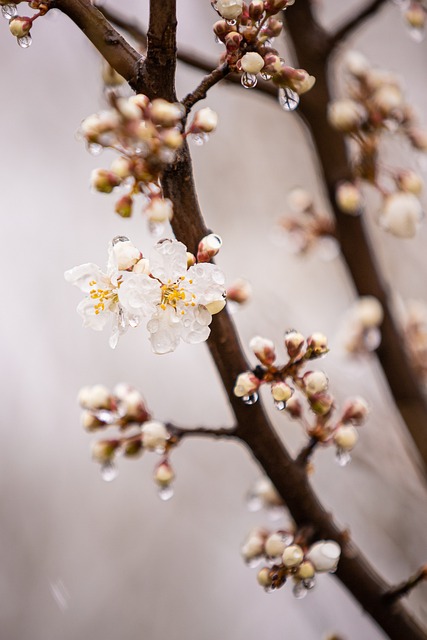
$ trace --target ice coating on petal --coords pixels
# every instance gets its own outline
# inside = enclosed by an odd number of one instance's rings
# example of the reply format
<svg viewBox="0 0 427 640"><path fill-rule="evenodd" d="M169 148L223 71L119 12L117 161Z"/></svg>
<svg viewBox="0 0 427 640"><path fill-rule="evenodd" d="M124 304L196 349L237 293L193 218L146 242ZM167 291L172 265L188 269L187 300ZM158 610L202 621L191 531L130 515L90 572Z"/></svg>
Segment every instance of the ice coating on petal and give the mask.
<svg viewBox="0 0 427 640"><path fill-rule="evenodd" d="M154 277L159 279L162 283L175 282L181 275L185 275L187 268L187 250L184 244L180 242L169 240L156 244L150 256L150 261L151 273Z"/></svg>
<svg viewBox="0 0 427 640"><path fill-rule="evenodd" d="M109 280L107 277L95 263L85 263L66 271L64 274L66 281L80 288L84 292L88 294L93 287L90 283L94 281L104 288L109 288Z"/></svg>
<svg viewBox="0 0 427 640"><path fill-rule="evenodd" d="M181 337L182 325L181 319L177 315L174 309L168 307L164 310L160 309L157 312L147 324L147 328L150 334L150 341L154 352L158 354L165 354L174 351L178 345Z"/></svg>
<svg viewBox="0 0 427 640"><path fill-rule="evenodd" d="M77 311L83 319L83 326L90 328L97 331L101 331L107 325L109 313L108 309L103 312L97 314L95 313L94 302L91 298L85 298L77 305Z"/></svg>
<svg viewBox="0 0 427 640"><path fill-rule="evenodd" d="M210 333L209 325L212 319L212 316L204 306L200 305L188 308L181 321L182 326L181 335L182 340L191 344L197 344L206 340Z"/></svg>
<svg viewBox="0 0 427 640"><path fill-rule="evenodd" d="M223 299L225 290L225 279L223 273L216 265L204 263L191 266L187 273L189 284L185 287L190 293L194 293L196 297L195 299L198 304L206 305L214 301Z"/></svg>
<svg viewBox="0 0 427 640"><path fill-rule="evenodd" d="M155 307L161 300L161 290L158 281L151 278L145 274L125 274L122 282L119 288L118 293L119 300L124 309L130 313L139 316L147 316L155 313Z"/></svg>

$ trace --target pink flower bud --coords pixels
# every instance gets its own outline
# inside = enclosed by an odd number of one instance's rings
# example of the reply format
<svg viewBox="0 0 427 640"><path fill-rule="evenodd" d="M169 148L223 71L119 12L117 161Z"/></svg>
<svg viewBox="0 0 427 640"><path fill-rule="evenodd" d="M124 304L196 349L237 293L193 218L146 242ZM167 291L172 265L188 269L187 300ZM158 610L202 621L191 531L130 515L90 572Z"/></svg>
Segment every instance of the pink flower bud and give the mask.
<svg viewBox="0 0 427 640"><path fill-rule="evenodd" d="M179 103L172 103L160 98L154 100L151 104L150 116L153 123L165 127L174 127L181 121L185 114L185 108Z"/></svg>
<svg viewBox="0 0 427 640"><path fill-rule="evenodd" d="M348 400L344 406L343 410L342 423L350 422L356 425L361 425L365 420L369 412L369 408L367 403L364 399L360 397L356 397Z"/></svg>
<svg viewBox="0 0 427 640"><path fill-rule="evenodd" d="M132 216L133 201L132 197L128 195L123 195L116 203L115 208L115 212L119 215L124 218L128 218Z"/></svg>
<svg viewBox="0 0 427 640"><path fill-rule="evenodd" d="M248 372L241 373L237 378L234 389L234 394L238 397L250 396L257 391L261 383L261 381L250 371L246 371Z"/></svg>
<svg viewBox="0 0 427 640"><path fill-rule="evenodd" d="M218 121L218 117L216 113L211 109L207 107L200 110L196 113L193 121L189 130L193 133L210 133L216 129Z"/></svg>
<svg viewBox="0 0 427 640"><path fill-rule="evenodd" d="M304 346L305 340L303 335L296 331L291 331L286 332L284 342L288 353L290 358L294 359L298 356L302 354Z"/></svg>
<svg viewBox="0 0 427 640"><path fill-rule="evenodd" d="M208 262L216 255L217 255L222 245L222 241L219 235L214 234L210 234L206 236L199 242L197 256L197 262Z"/></svg>
<svg viewBox="0 0 427 640"><path fill-rule="evenodd" d="M31 18L22 16L16 16L10 20L9 24L9 28L12 35L18 38L22 38L29 34L30 30L31 30L32 24Z"/></svg>
<svg viewBox="0 0 427 640"><path fill-rule="evenodd" d="M320 371L309 371L304 375L302 379L305 391L308 397L313 396L324 391L328 388L328 379L324 372Z"/></svg>
<svg viewBox="0 0 427 640"><path fill-rule="evenodd" d="M156 483L161 487L167 487L171 484L175 477L175 474L170 464L167 460L164 460L160 463L159 463L155 469L153 477Z"/></svg>
<svg viewBox="0 0 427 640"><path fill-rule="evenodd" d="M325 354L328 352L328 345L327 338L322 333L316 332L307 338L307 351L310 352L310 358L315 358Z"/></svg>
<svg viewBox="0 0 427 640"><path fill-rule="evenodd" d="M91 176L91 186L96 190L103 193L111 193L115 187L117 187L121 182L121 178L116 174L110 171L102 169L93 169Z"/></svg>
<svg viewBox="0 0 427 640"><path fill-rule="evenodd" d="M274 343L268 339L257 336L252 338L249 344L250 348L261 363L267 366L272 365L276 358Z"/></svg>
<svg viewBox="0 0 427 640"><path fill-rule="evenodd" d="M252 20L256 21L260 18L264 11L264 2L261 0L253 0L249 5L249 15Z"/></svg>
<svg viewBox="0 0 427 640"><path fill-rule="evenodd" d="M333 438L336 445L340 450L345 451L351 451L357 443L358 439L358 433L355 427L351 425L341 426L335 431Z"/></svg>
<svg viewBox="0 0 427 640"><path fill-rule="evenodd" d="M271 387L271 391L273 398L276 402L285 403L286 404L289 400L293 394L293 389L286 383L282 381L272 383Z"/></svg>
<svg viewBox="0 0 427 640"><path fill-rule="evenodd" d="M102 464L111 461L116 451L120 445L120 440L100 440L92 443L92 456L93 460Z"/></svg>
<svg viewBox="0 0 427 640"><path fill-rule="evenodd" d="M319 415L325 415L330 412L334 405L334 398L330 394L322 393L314 395L309 398L311 408L313 412Z"/></svg>
<svg viewBox="0 0 427 640"><path fill-rule="evenodd" d="M252 294L252 288L249 282L244 279L240 278L233 282L227 290L227 300L235 302L238 304L243 304L249 300Z"/></svg>

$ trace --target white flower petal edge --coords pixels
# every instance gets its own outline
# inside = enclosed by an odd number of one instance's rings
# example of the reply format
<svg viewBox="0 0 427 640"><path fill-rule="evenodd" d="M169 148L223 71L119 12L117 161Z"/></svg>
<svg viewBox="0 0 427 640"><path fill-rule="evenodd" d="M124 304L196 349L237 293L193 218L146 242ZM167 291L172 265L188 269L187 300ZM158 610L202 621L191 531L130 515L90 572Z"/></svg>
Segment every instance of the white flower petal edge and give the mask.
<svg viewBox="0 0 427 640"><path fill-rule="evenodd" d="M126 237L118 237L109 245L107 274L94 264L86 263L65 272L65 280L77 286L87 295L79 304L77 310L82 317L84 326L100 331L112 320L112 331L109 343L112 348L116 346L120 337L130 327L137 327L143 318L149 318L147 326L153 351L158 354L173 352L182 340L193 345L205 341L210 333L209 327L213 314L219 312L225 304L225 293L224 276L217 266L207 263L199 263L187 269L187 248L177 240L164 240L154 247L148 262Z"/></svg>

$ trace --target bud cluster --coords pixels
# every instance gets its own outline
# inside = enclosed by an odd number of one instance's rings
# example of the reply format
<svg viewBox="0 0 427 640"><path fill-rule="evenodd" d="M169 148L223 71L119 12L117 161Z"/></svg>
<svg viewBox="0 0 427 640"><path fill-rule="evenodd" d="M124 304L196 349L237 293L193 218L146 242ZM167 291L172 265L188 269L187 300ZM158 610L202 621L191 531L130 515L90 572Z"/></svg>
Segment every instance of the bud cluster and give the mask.
<svg viewBox="0 0 427 640"><path fill-rule="evenodd" d="M350 452L357 443L358 435L356 427L364 423L368 413L367 403L361 398L348 399L338 417L334 416L335 408L335 399L329 392L329 382L325 372L312 370L304 371L307 362L325 355L328 350L326 337L322 334L315 333L305 340L303 335L294 330L285 333L285 345L289 358L288 362L282 366L276 365L276 351L273 342L268 339L257 336L251 340L250 347L261 364L251 370L240 374L237 378L234 389L234 394L242 399L245 404L252 405L258 400L258 393L262 384L269 384L276 409L284 411L292 418L301 419L312 443L325 446L332 445L336 447L336 459L340 466L346 465L351 459ZM313 425L304 417L303 399L308 406L311 414L315 419Z"/></svg>
<svg viewBox="0 0 427 640"><path fill-rule="evenodd" d="M349 354L356 355L366 354L376 350L379 346L381 342L381 334L380 327L383 321L384 313L381 303L373 296L362 296L356 300L346 315L342 332L344 348Z"/></svg>
<svg viewBox="0 0 427 640"><path fill-rule="evenodd" d="M105 386L99 384L81 389L78 396L79 403L83 410L82 417L83 427L90 432L104 431L108 428L115 428L116 434L112 437L94 441L92 445L92 458L101 465L101 474L104 480L110 481L117 477L116 458L120 455L130 458L140 457L144 451L154 452L162 456L161 461L155 467L153 477L159 489L159 494L162 499L168 499L173 495L172 484L174 477L174 473L169 460L169 452L176 443L174 436L165 424L151 419L143 398L139 392L129 385L122 383L116 386L111 393Z"/></svg>
<svg viewBox="0 0 427 640"><path fill-rule="evenodd" d="M290 579L294 582L293 593L297 598L302 598L315 586L316 574L323 573L334 573L337 568L341 553L341 547L333 540L321 540L309 545L307 541L307 536L305 532L282 530L271 532L261 528L257 528L251 531L242 547L241 552L245 562L253 568L261 562L267 563L259 571L257 577L258 582L268 593L281 588Z"/></svg>
<svg viewBox="0 0 427 640"><path fill-rule="evenodd" d="M334 246L338 251L338 246L335 237L335 226L333 220L323 212L318 210L314 204L311 195L305 190L299 187L291 190L287 195L287 203L291 213L279 219L279 227L289 234L289 238L291 243L290 249L294 252L300 254L305 254L316 248L320 251L324 248Z"/></svg>
<svg viewBox="0 0 427 640"><path fill-rule="evenodd" d="M49 0L44 1L40 0L25 1L30 9L32 9L36 12L31 16L22 16L18 15L17 5L22 3L24 0L0 0L0 7L3 17L9 21L9 28L10 32L17 40L18 45L24 48L28 48L32 44L31 29L35 20L40 17L45 15L50 8L50 4Z"/></svg>
<svg viewBox="0 0 427 640"><path fill-rule="evenodd" d="M404 331L406 346L414 368L423 383L427 386L427 304L418 300L409 300L406 305L404 321Z"/></svg>
<svg viewBox="0 0 427 640"><path fill-rule="evenodd" d="M417 42L421 42L424 38L425 34L425 29L427 21L427 4L426 0L397 0L397 4L399 4L401 9L403 18L408 28L410 36Z"/></svg>
<svg viewBox="0 0 427 640"><path fill-rule="evenodd" d="M380 161L380 146L387 134L400 134L413 149L422 152L427 152L427 131L420 129L412 108L405 100L401 85L398 78L392 74L372 67L363 55L355 51L350 51L345 58L345 67L348 77L347 97L333 102L329 106L328 116L330 124L336 129L345 134L357 150L354 161L354 183L350 182L341 183L337 186L336 203L343 212L352 215L360 213L362 199L360 191L360 182L365 181L374 186L382 198L382 202L379 220L382 227L396 237L410 238L416 235L423 213L419 197L423 188L423 181L416 171L405 169L389 168L382 165Z"/></svg>
<svg viewBox="0 0 427 640"><path fill-rule="evenodd" d="M303 69L296 69L286 64L272 44L274 39L281 33L283 26L282 21L278 19L277 13L293 4L295 0L254 0L248 4L240 0L213 0L212 5L219 15L220 20L216 22L213 29L217 40L225 45L226 50L222 57L222 61L227 63L231 70L241 74L241 83L246 88L255 88L259 74L263 80L271 80L279 89L279 102L284 110L289 111L294 110L298 105L300 95L310 90L316 79Z"/></svg>
<svg viewBox="0 0 427 640"><path fill-rule="evenodd" d="M173 217L173 207L170 199L162 198L161 179L164 169L173 162L187 135L198 136L207 135L215 129L217 120L215 113L207 107L197 112L187 131L183 133L183 120L185 116L185 109L181 103L170 103L162 99L149 100L147 96L140 94L125 98L111 91L108 97L111 109L89 116L81 124L80 133L86 141L89 151L96 155L103 149L112 149L120 155L113 160L109 169L96 169L92 172L91 181L92 186L96 191L109 194L118 187L123 187L125 192L116 203L115 210L119 215L126 218L132 215L135 195L143 195L145 212L152 227L159 232L163 232L163 226Z"/></svg>
<svg viewBox="0 0 427 640"><path fill-rule="evenodd" d="M240 306L245 304L251 299L252 295L252 287L249 281L243 278L239 278L232 282L229 286L226 291L226 295L228 306L229 313L232 313L237 310Z"/></svg>

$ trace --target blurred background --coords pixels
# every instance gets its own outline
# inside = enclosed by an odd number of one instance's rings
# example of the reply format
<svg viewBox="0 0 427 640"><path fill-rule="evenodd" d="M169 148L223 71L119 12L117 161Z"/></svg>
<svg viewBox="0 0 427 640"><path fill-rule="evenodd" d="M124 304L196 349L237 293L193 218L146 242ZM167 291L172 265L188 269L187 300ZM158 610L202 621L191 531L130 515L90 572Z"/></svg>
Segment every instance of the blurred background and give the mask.
<svg viewBox="0 0 427 640"><path fill-rule="evenodd" d="M113 483L105 483L89 453L90 436L82 430L76 398L80 386L101 383L111 387L124 380L141 390L154 417L186 426L231 424L231 415L206 347L182 345L173 355L154 356L144 330L128 332L114 352L108 347L108 334L83 329L75 309L81 293L64 282L63 271L84 262L106 263L108 243L114 235L126 235L146 252L153 242L142 214L124 221L113 213L115 198L89 192L90 170L108 165L108 157L91 157L74 135L82 119L103 107L99 56L68 18L55 12L35 24L31 50L18 48L3 19L1 26L1 179L3 310L1 322L3 411L0 447L0 624L3 637L12 640L73 640L78 637L102 640L217 638L256 640L261 637L320 640L333 630L348 640L385 638L334 578L325 575L305 600L295 600L287 587L267 596L256 583L256 573L245 566L238 550L248 531L255 525L278 526L266 513L248 513L244 496L261 473L246 450L234 443L186 440L171 457L177 474L173 500L161 503L151 478L156 456L145 455L140 461L120 460L120 474ZM374 358L352 362L344 354L337 338L343 316L355 297L340 257L326 263L315 252L304 259L286 252L272 240L275 222L286 210L284 194L295 185L312 190L320 208L325 207L322 185L307 137L296 114L284 113L274 101L238 87L224 85L213 88L205 104L217 111L221 123L207 146L192 147L198 191L207 223L225 242L218 261L230 283L241 275L253 283L253 300L234 316L244 345L257 333L281 343L284 330L292 326L305 334L320 330L331 338L332 352L321 364L330 378L331 390L340 401L351 395L365 396L373 410L350 465L343 470L334 463L332 450L316 454L313 482L322 500L341 525L350 527L355 540L386 579L398 583L426 561L426 487L413 465L413 452ZM406 90L427 126L425 80L426 43L417 44L409 37L397 7L391 2L349 42L377 64L403 76ZM370 223L372 238L390 285L402 298L427 298L425 287L427 226L412 241L397 240ZM215 15L208 0L179 0L179 42L214 59L221 50L211 34ZM293 452L303 443L302 429L266 403L278 431ZM331 28L360 3L326 0L318 5L321 19ZM202 74L180 64L176 86L180 98L197 85ZM147 2L121 1L119 10L147 24ZM409 598L410 607L427 623L426 586Z"/></svg>

